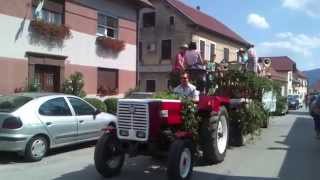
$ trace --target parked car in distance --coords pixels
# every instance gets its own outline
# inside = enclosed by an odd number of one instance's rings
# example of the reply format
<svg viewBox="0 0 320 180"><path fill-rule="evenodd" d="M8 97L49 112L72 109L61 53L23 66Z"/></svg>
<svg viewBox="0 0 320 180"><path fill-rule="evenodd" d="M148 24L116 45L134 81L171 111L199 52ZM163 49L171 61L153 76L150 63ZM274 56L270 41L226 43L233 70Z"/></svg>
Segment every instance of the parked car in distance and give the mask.
<svg viewBox="0 0 320 180"><path fill-rule="evenodd" d="M297 95L288 95L288 108L292 110L298 110L300 107L299 96Z"/></svg>
<svg viewBox="0 0 320 180"><path fill-rule="evenodd" d="M25 157L29 161L38 161L42 159L49 149L98 139L103 134L102 129L106 128L109 126L115 126L117 118L110 114L101 112L82 99L76 96L61 94L35 93L25 93L0 97L0 151L12 151L17 152Z"/></svg>

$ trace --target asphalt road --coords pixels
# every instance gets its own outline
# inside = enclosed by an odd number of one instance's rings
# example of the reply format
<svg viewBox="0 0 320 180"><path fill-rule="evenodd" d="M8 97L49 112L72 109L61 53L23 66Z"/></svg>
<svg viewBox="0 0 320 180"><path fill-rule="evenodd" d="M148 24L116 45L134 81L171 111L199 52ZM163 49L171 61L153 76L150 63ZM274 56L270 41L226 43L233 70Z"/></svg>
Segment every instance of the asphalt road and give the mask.
<svg viewBox="0 0 320 180"><path fill-rule="evenodd" d="M237 148L230 148L224 162L219 165L196 167L193 179L210 180L274 180L278 179L285 180L320 180L320 140L316 139L313 130L313 121L305 112L290 112L292 113L284 117L278 117L273 119L270 128L263 131L261 136L255 139L255 142L243 147ZM54 151L47 157L40 162L34 163L25 163L18 157L10 153L0 153L0 180L99 180L103 179L96 171L93 164L93 160L94 142L82 145L59 149ZM122 173L120 176L112 179L119 180L139 180L143 179L162 180L166 179L164 163L154 161L148 157L138 157L127 161Z"/></svg>

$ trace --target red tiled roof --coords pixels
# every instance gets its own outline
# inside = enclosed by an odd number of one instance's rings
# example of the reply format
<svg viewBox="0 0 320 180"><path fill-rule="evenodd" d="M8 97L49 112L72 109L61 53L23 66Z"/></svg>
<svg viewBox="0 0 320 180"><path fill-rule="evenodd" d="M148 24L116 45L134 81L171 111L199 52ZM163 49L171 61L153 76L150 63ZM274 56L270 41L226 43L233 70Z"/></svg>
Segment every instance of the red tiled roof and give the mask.
<svg viewBox="0 0 320 180"><path fill-rule="evenodd" d="M282 81L286 82L287 80L287 76L278 72L273 68L271 67L269 71L269 72L271 75L271 79L273 80Z"/></svg>
<svg viewBox="0 0 320 180"><path fill-rule="evenodd" d="M242 37L222 23L220 22L216 19L200 11L185 4L180 0L166 0L167 2L181 13L188 18L194 23L204 28L214 32L218 34L228 38L234 41L242 44L248 46L251 44L242 38Z"/></svg>
<svg viewBox="0 0 320 180"><path fill-rule="evenodd" d="M305 79L308 79L308 77L302 72L298 70L298 71L295 72L297 76L297 77Z"/></svg>
<svg viewBox="0 0 320 180"><path fill-rule="evenodd" d="M272 63L271 64L272 68L274 68L274 70L279 71L295 71L295 64L296 64L293 60L286 56L280 56L278 57L260 57L263 58L270 58Z"/></svg>

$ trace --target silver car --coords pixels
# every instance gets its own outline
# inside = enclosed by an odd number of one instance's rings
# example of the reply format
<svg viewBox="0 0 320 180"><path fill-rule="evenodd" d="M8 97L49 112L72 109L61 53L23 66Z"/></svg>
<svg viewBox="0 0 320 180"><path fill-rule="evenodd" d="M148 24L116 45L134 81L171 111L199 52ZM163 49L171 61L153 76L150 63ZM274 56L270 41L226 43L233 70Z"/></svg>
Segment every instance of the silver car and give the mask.
<svg viewBox="0 0 320 180"><path fill-rule="evenodd" d="M101 112L85 101L78 97L69 95L59 94L28 93L6 96L0 96L0 151L14 151L24 156L29 161L37 161L41 160L49 149L87 141L96 140L103 133L102 130L110 126L115 126L116 122L116 116Z"/></svg>

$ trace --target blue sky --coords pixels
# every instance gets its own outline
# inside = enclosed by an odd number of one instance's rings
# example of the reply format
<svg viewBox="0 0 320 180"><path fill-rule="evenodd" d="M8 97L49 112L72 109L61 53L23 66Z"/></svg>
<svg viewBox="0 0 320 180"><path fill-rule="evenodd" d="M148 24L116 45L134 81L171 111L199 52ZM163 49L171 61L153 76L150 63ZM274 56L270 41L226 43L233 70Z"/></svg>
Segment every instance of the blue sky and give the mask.
<svg viewBox="0 0 320 180"><path fill-rule="evenodd" d="M257 50L258 56L288 56L294 60L300 70L307 70L316 68L320 68L320 0L182 0L193 7L200 6L202 11L216 18L238 33L244 38L255 45Z"/></svg>

